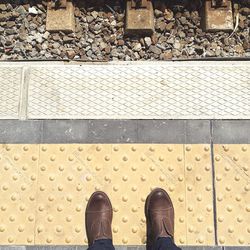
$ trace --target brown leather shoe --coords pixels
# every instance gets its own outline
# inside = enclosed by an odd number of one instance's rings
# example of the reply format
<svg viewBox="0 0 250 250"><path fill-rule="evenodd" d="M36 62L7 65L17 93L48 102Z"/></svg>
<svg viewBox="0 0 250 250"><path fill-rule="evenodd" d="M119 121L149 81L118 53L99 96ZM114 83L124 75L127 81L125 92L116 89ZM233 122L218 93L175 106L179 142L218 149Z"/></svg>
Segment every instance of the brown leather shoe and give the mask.
<svg viewBox="0 0 250 250"><path fill-rule="evenodd" d="M174 210L172 202L169 196L166 191L160 188L156 188L149 194L146 200L145 207L145 213L147 224L147 249L152 249L153 243L160 237L170 237L174 240Z"/></svg>
<svg viewBox="0 0 250 250"><path fill-rule="evenodd" d="M95 240L102 239L111 239L112 241L112 233L111 226L113 214L112 207L111 203L108 197L104 192L98 191L93 193L88 202L85 214L86 231L87 235L88 241L89 246L92 245Z"/></svg>

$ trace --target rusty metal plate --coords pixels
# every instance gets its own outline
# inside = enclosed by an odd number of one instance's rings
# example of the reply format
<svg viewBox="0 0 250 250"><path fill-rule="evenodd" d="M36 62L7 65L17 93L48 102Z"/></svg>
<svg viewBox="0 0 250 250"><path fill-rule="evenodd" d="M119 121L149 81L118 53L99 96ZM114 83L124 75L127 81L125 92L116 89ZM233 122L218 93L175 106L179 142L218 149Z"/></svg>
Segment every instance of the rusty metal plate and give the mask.
<svg viewBox="0 0 250 250"><path fill-rule="evenodd" d="M68 1L66 5L66 8L62 8L54 9L56 8L51 8L49 4L48 5L47 12L46 29L49 31L57 31L70 32L74 32L75 30L75 24L74 11L74 7L71 1Z"/></svg>
<svg viewBox="0 0 250 250"><path fill-rule="evenodd" d="M204 14L203 19L204 17L203 23L204 29L207 31L229 31L233 30L234 23L233 20L232 4L231 0L226 1L226 5L225 3L222 7L213 7L212 5L212 1L210 0L206 0L205 3L204 10Z"/></svg>
<svg viewBox="0 0 250 250"><path fill-rule="evenodd" d="M132 5L132 1L127 1L126 12L126 23L125 32L127 35L136 34L151 35L154 31L154 17L153 6L151 1L147 1L147 7L145 8L133 8Z"/></svg>

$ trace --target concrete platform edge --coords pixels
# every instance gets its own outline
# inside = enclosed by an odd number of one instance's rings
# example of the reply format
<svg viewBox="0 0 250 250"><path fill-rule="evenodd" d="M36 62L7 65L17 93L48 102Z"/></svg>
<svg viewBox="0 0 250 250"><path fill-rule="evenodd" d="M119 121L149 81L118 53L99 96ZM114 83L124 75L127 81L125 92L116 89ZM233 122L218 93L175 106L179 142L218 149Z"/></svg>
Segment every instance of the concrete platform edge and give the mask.
<svg viewBox="0 0 250 250"><path fill-rule="evenodd" d="M185 120L24 120L2 120L0 123L0 143L25 143L29 144L42 143L129 143L152 143L195 144L209 144L212 142L215 144L250 144L250 120Z"/></svg>

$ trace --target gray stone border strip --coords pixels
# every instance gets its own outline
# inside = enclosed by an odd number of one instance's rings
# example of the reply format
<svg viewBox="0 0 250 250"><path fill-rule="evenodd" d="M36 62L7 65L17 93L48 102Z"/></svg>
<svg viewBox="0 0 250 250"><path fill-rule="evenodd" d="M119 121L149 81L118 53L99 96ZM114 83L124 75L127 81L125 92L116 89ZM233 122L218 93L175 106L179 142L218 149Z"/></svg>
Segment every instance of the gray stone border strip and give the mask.
<svg viewBox="0 0 250 250"><path fill-rule="evenodd" d="M36 245L34 246L0 246L0 250L87 250L87 246L67 246L63 245L57 246L42 246ZM181 246L182 250L250 250L250 246L234 247L236 246ZM145 250L145 246L116 246L115 244L115 249L118 250Z"/></svg>
<svg viewBox="0 0 250 250"><path fill-rule="evenodd" d="M64 246L66 245L58 246L43 246L35 245L33 246L0 246L0 250L87 250L87 246ZM250 246L235 247L233 246L182 246L181 249L184 250L250 250ZM115 249L118 250L146 250L145 246L116 246L115 244Z"/></svg>
<svg viewBox="0 0 250 250"><path fill-rule="evenodd" d="M212 121L213 135L212 133L214 145L215 144L240 144L238 143L246 144L250 143L250 120L214 120L216 121Z"/></svg>
<svg viewBox="0 0 250 250"><path fill-rule="evenodd" d="M0 123L0 143L26 143L30 144L39 143L126 143L146 143L193 144L210 144L211 142L215 144L250 144L250 120L227 120L223 121L199 120L23 120L2 120Z"/></svg>

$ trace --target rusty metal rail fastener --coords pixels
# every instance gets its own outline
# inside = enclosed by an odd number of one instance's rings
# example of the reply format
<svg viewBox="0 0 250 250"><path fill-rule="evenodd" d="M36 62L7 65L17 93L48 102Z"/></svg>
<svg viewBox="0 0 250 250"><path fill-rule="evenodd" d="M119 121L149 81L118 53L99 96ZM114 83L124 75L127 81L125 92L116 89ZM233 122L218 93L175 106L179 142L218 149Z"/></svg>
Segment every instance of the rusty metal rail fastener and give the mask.
<svg viewBox="0 0 250 250"><path fill-rule="evenodd" d="M204 6L203 17L203 26L206 32L207 31L229 31L233 30L234 23L233 22L233 18L232 1L230 0L205 0Z"/></svg>
<svg viewBox="0 0 250 250"><path fill-rule="evenodd" d="M141 35L151 35L154 31L154 18L153 5L151 0L127 0L126 5L126 22L125 33L128 35L140 34Z"/></svg>
<svg viewBox="0 0 250 250"><path fill-rule="evenodd" d="M46 30L53 32L53 31L74 32L75 30L75 25L74 8L73 4L71 0L48 0L47 11Z"/></svg>

